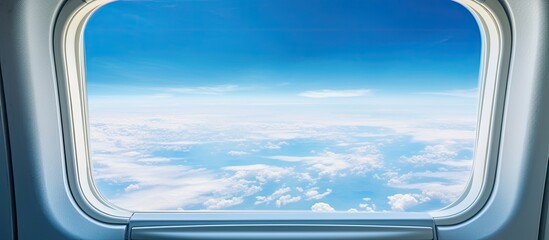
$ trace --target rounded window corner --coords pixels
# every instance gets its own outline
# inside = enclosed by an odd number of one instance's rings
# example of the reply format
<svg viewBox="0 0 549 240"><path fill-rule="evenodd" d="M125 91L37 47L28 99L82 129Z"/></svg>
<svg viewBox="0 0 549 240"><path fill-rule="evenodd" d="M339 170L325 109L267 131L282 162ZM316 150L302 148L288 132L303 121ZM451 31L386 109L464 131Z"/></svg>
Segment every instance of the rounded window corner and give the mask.
<svg viewBox="0 0 549 240"><path fill-rule="evenodd" d="M481 1L469 0L454 0L468 9L476 18L482 33L483 45L480 88L481 92L479 115L479 124L477 132L475 158L473 162L473 171L464 193L457 201L445 208L430 213L433 217L437 226L446 226L459 224L469 220L479 213L484 208L491 196L495 181L500 149L500 142L502 127L509 67L511 56L511 41L512 37L510 21L502 4L496 0Z"/></svg>
<svg viewBox="0 0 549 240"><path fill-rule="evenodd" d="M82 65L83 60L82 41L83 30L89 17L99 8L117 0L94 0L92 1L67 1L62 8L56 20L54 31L54 58L56 67L58 86L58 92L60 100L61 114L64 143L66 174L67 172L68 191L82 211L90 217L101 222L113 224L123 224L128 223L132 213L108 203L101 195L94 184L89 167L86 143L81 141L85 134L74 129L86 129L85 96L80 94L80 90L85 87L81 83L84 76Z"/></svg>

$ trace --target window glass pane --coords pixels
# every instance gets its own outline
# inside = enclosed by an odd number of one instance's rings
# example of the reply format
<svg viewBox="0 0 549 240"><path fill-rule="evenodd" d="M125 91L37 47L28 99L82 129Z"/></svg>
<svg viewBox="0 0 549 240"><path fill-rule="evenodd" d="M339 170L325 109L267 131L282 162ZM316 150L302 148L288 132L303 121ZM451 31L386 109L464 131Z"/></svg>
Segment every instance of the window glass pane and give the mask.
<svg viewBox="0 0 549 240"><path fill-rule="evenodd" d="M159 1L117 1L102 7L92 15L85 29L84 43L91 155L95 183L106 200L117 206L131 210L291 210L370 212L375 211L429 211L449 205L461 195L471 173L477 120L479 75L481 48L480 30L471 13L456 2L437 0L278 0Z"/></svg>

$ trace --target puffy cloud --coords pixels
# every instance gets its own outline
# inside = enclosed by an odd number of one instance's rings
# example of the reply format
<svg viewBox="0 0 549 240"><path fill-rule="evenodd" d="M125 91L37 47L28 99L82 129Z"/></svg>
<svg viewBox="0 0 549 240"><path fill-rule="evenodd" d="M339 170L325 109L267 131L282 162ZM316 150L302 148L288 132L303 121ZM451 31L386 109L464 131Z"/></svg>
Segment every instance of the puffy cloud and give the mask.
<svg viewBox="0 0 549 240"><path fill-rule="evenodd" d="M291 191L291 188L289 187L284 187L277 190L270 195L266 196L256 196L256 198L255 205L262 204L268 204L273 201L283 196L287 193Z"/></svg>
<svg viewBox="0 0 549 240"><path fill-rule="evenodd" d="M362 203L360 203L359 206L360 208L364 209L365 212L375 212L377 207L376 206L376 205L371 203L371 198L362 198L362 200L366 202Z"/></svg>
<svg viewBox="0 0 549 240"><path fill-rule="evenodd" d="M321 90L317 90L305 91L298 94L298 96L312 98L324 98L345 97L357 97L370 95L372 91L368 89L357 89L341 90L337 90L323 89Z"/></svg>
<svg viewBox="0 0 549 240"><path fill-rule="evenodd" d="M462 195L468 180L471 175L472 160L456 160L459 150L464 150L464 145L456 142L447 144L428 145L417 154L409 157L405 156L401 156L401 161L409 163L415 164L414 170L418 168L431 169L435 166L439 166L437 170L412 171L404 174L396 172L388 172L378 178L381 179L386 179L389 187L404 189L422 192L419 194L398 196L392 201L395 205L394 210L399 210L404 209L408 206L420 204L436 199L445 204L449 204L455 201ZM413 198L421 200L414 204ZM399 197L403 198L403 200L397 201ZM397 207L400 205L405 207Z"/></svg>
<svg viewBox="0 0 549 240"><path fill-rule="evenodd" d="M301 172L300 174L299 172L297 178L301 181L309 182L311 184L316 184L317 179L313 178L308 172Z"/></svg>
<svg viewBox="0 0 549 240"><path fill-rule="evenodd" d="M248 178L252 177L263 183L264 183L270 180L276 181L280 181L284 177L293 174L293 169L291 168L277 167L277 166L261 164L254 164L252 165L247 165L233 166L223 167L222 170L229 171L233 171L235 177L242 178Z"/></svg>
<svg viewBox="0 0 549 240"><path fill-rule="evenodd" d="M424 164L428 163L435 164L444 164L450 162L455 162L450 160L454 159L458 155L456 151L451 149L446 145L429 145L424 148L420 153L420 154L409 157L401 156L401 160L412 163L417 164Z"/></svg>
<svg viewBox="0 0 549 240"><path fill-rule="evenodd" d="M429 198L422 196L418 194L397 194L387 197L389 201L387 203L391 206L391 210L396 211L405 211L407 208L415 206L419 204L420 203L430 200Z"/></svg>
<svg viewBox="0 0 549 240"><path fill-rule="evenodd" d="M360 212L358 210L354 208L351 208L347 210L347 212L354 213Z"/></svg>
<svg viewBox="0 0 549 240"><path fill-rule="evenodd" d="M299 196L294 197L290 195L284 195L277 199L275 203L277 207L280 207L288 204L291 203L297 202L301 200L301 197Z"/></svg>
<svg viewBox="0 0 549 240"><path fill-rule="evenodd" d="M463 193L464 189L471 174L471 171L460 171L433 172L431 171L417 172L412 172L398 176L392 175L387 182L390 187L412 190L419 190L424 198L434 199L438 199L444 203L449 204L458 199Z"/></svg>
<svg viewBox="0 0 549 240"><path fill-rule="evenodd" d="M319 203L316 203L311 206L311 210L314 212L335 212L335 209L332 207L327 203L321 202L317 202Z"/></svg>
<svg viewBox="0 0 549 240"><path fill-rule="evenodd" d="M310 189L305 192L305 196L307 197L307 200L319 200L332 193L332 189L325 189L327 190L323 193L319 193L318 191L318 187L316 187L311 189Z"/></svg>
<svg viewBox="0 0 549 240"><path fill-rule="evenodd" d="M124 190L125 192L129 192L137 190L140 188L139 184L131 184L127 186Z"/></svg>
<svg viewBox="0 0 549 240"><path fill-rule="evenodd" d="M245 200L241 197L231 197L233 198L226 199L222 198L218 199L214 199L212 198L207 200L204 204L207 208L208 209L221 209L240 204Z"/></svg>
<svg viewBox="0 0 549 240"><path fill-rule="evenodd" d="M383 157L375 147L374 147L368 152L334 153L336 152L326 151L314 156L272 156L268 158L288 162L300 162L310 166L310 168L316 171L320 175L335 176L342 173L342 171L349 171L355 174L363 174L378 168L382 167L382 161ZM364 150L361 147L360 150Z"/></svg>
<svg viewBox="0 0 549 240"><path fill-rule="evenodd" d="M301 200L301 196L295 196L295 197L289 194L285 194L291 191L291 187L284 187L277 190L270 195L266 196L256 196L256 198L255 205L262 204L268 204L273 201L275 201L275 206L279 207L292 203L298 202Z"/></svg>

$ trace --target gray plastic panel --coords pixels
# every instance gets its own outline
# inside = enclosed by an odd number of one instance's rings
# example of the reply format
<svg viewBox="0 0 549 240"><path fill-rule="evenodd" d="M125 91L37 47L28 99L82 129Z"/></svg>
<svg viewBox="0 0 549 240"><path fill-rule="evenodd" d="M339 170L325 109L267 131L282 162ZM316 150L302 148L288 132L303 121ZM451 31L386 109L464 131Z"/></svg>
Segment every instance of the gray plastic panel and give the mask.
<svg viewBox="0 0 549 240"><path fill-rule="evenodd" d="M343 212L333 213L293 212L225 212L148 213L135 213L130 220L128 239L268 239L398 239L402 240L415 239L436 239L433 218L426 213L347 213Z"/></svg>
<svg viewBox="0 0 549 240"><path fill-rule="evenodd" d="M93 220L80 210L74 201L68 188L61 123L57 80L54 61L53 40L53 31L59 10L68 1L58 0L0 0L0 56L2 67L3 85L5 89L5 101L7 125L12 164L17 222L17 239L124 239L125 225L109 225Z"/></svg>
<svg viewBox="0 0 549 240"><path fill-rule="evenodd" d="M498 158L497 174L493 191L486 205L477 215L465 222L450 226L441 226L437 227L438 238L446 240L479 239L510 240L519 239L539 239L539 233L546 174L548 164L549 140L549 83L548 79L549 75L549 0L485 0L486 4L502 3L511 22L512 50L508 81L500 150Z"/></svg>
<svg viewBox="0 0 549 240"><path fill-rule="evenodd" d="M279 225L273 224L253 224L251 225L199 225L183 226L161 227L137 227L132 229L131 235L131 239L139 240L152 239L201 239L238 240L255 239L278 240L306 239L325 240L367 239L386 240L400 239L429 240L433 239L432 227L414 227L392 226L358 225L309 225L301 224L291 225L283 224Z"/></svg>

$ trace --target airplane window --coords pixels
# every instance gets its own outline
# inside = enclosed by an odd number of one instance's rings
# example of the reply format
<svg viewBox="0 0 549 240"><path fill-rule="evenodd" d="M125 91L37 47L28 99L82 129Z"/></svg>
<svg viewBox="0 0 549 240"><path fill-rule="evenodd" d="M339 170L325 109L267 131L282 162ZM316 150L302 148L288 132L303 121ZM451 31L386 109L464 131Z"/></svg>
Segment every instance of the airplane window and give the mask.
<svg viewBox="0 0 549 240"><path fill-rule="evenodd" d="M471 176L475 147L479 101L479 71L481 63L481 34L474 16L461 5L452 1L428 0L297 0L234 0L188 1L159 0L155 1L117 1L101 7L90 17L84 30L85 74L91 167L96 187L106 201L115 206L132 211L185 210L301 210L321 212L383 212L390 211L425 212L447 207L462 195Z"/></svg>

